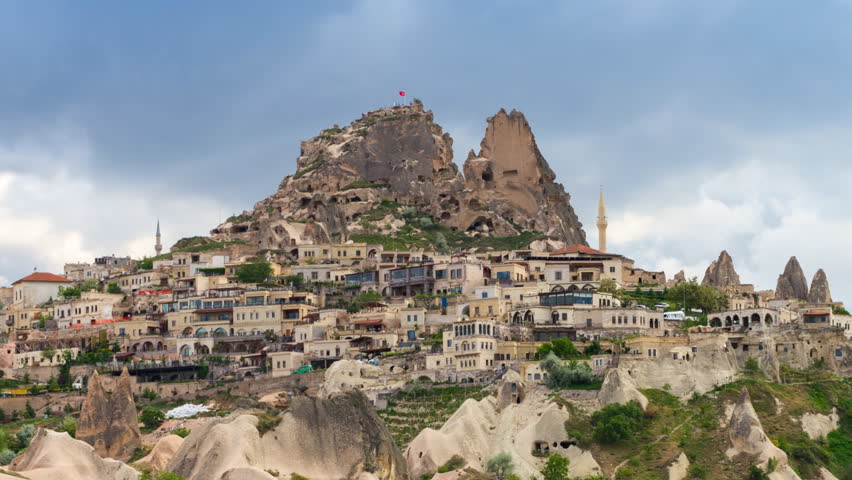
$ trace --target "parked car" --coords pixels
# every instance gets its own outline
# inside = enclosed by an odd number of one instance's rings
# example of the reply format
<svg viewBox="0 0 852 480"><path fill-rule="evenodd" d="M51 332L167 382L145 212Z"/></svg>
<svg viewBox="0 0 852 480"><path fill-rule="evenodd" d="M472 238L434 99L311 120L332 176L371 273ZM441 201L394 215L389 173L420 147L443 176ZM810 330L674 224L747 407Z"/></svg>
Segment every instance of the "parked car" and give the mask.
<svg viewBox="0 0 852 480"><path fill-rule="evenodd" d="M313 369L311 365L305 365L300 367L293 372L295 374L300 374L312 372Z"/></svg>
<svg viewBox="0 0 852 480"><path fill-rule="evenodd" d="M664 315L664 320L669 321L682 321L685 319L685 315L683 311L673 311L671 312L665 312Z"/></svg>
<svg viewBox="0 0 852 480"><path fill-rule="evenodd" d="M660 308L664 309L669 307L669 304L664 302L661 302L654 305L654 308Z"/></svg>

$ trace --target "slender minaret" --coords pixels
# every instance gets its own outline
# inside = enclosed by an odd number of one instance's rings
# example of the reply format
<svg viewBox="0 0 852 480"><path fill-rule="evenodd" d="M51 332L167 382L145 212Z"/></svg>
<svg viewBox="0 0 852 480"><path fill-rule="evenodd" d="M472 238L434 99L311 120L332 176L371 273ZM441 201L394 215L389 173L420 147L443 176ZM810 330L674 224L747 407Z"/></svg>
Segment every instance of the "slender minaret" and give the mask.
<svg viewBox="0 0 852 480"><path fill-rule="evenodd" d="M161 255L162 250L161 239L160 226L159 219L157 222L156 237L155 250L157 256Z"/></svg>
<svg viewBox="0 0 852 480"><path fill-rule="evenodd" d="M606 243L606 231L608 224L606 215L606 211L602 187L601 187L599 200L597 224L599 240L599 246L598 250L605 253L607 248Z"/></svg>

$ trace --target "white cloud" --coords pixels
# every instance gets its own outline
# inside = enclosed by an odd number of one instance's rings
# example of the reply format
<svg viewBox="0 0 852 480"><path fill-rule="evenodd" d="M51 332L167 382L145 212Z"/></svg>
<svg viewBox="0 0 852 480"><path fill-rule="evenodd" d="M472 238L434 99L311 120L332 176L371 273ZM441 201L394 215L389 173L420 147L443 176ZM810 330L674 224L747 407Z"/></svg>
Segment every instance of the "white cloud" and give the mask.
<svg viewBox="0 0 852 480"><path fill-rule="evenodd" d="M61 272L65 262L92 261L95 256L114 254L138 257L153 254L154 234L157 218L161 218L165 248L182 236L204 235L217 224L220 212L230 212L237 209L223 206L218 200L178 190L163 191L164 186L135 183L131 177L112 182L86 167L89 150L83 137L69 140L66 145L44 150L29 142L12 144L0 142L0 223L0 263L4 269L1 280L5 283L28 273L35 267L43 271ZM54 168L24 173L15 172L12 167L47 162Z"/></svg>

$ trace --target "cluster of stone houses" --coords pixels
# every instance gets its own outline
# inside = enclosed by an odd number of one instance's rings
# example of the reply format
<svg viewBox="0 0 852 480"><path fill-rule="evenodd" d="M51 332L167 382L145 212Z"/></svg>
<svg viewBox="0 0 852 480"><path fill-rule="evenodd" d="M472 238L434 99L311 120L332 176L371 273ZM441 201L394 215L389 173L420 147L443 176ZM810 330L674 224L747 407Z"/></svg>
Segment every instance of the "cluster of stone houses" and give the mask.
<svg viewBox="0 0 852 480"><path fill-rule="evenodd" d="M638 269L630 258L574 244L554 251L521 250L445 255L433 252L384 250L379 244L347 243L294 246L285 265L272 262L272 278L261 284L239 283L236 273L251 257L239 245L203 252L177 252L155 261L151 270L138 270L128 258L103 257L90 264L68 264L63 276L36 272L13 283L3 315L9 340L0 353L0 369L55 364L62 359L38 356L39 348L80 352L91 346L92 338L104 336L117 346L116 361L180 361L213 355L229 358L253 375L287 375L307 364L320 369L339 359L358 358L368 360L403 351L420 351L424 358L423 368L442 378L458 379L477 372L498 370L533 360L541 343L567 337L581 346L597 340L610 352L655 358L681 350L682 359L689 356L689 344L679 330L680 320L667 320L663 311L641 307L622 307L616 295L598 290L603 280L613 280L620 288L663 288L667 283L665 273ZM835 315L829 306L776 301L731 290L730 311L708 313L709 331L732 332L816 326L852 335L849 316ZM103 285L114 282L123 293L83 292L79 298L61 299L59 290L93 279ZM367 291L378 294L352 308L352 300ZM605 368L611 360L592 358L593 369ZM528 364L521 370L532 379L541 374Z"/></svg>

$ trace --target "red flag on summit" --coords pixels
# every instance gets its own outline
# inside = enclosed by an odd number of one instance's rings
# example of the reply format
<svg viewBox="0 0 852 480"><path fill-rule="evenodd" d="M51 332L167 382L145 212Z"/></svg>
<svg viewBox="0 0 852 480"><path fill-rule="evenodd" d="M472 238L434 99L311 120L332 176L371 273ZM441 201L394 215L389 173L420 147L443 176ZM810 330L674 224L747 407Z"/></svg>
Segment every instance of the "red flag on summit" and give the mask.
<svg viewBox="0 0 852 480"><path fill-rule="evenodd" d="M399 95L403 97L406 95L405 91L399 91Z"/></svg>

